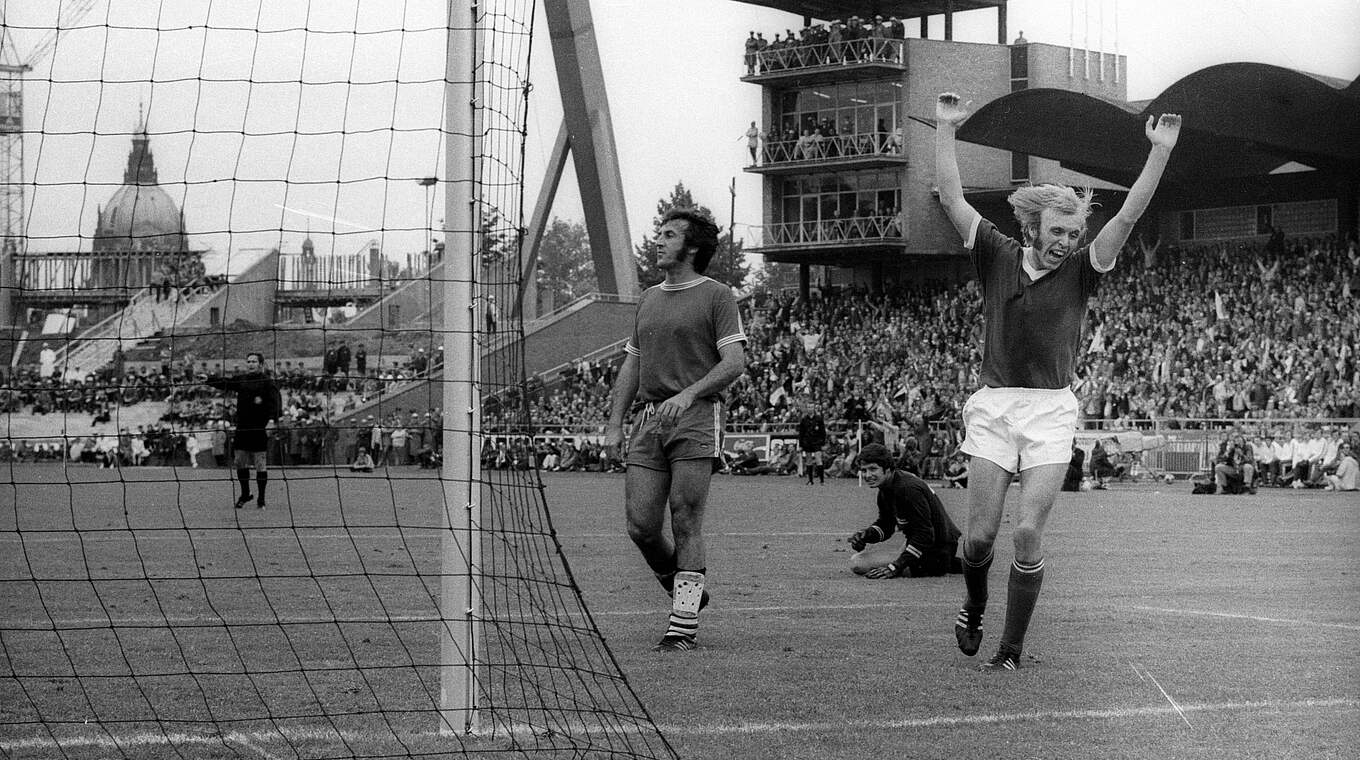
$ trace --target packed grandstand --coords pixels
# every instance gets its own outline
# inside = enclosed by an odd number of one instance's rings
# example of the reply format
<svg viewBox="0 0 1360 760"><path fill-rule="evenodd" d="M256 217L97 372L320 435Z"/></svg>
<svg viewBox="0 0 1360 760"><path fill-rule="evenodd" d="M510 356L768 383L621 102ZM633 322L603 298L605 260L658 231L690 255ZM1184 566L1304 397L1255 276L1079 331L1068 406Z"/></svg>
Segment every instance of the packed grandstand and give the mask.
<svg viewBox="0 0 1360 760"><path fill-rule="evenodd" d="M1207 427L1214 446L1233 429L1255 438L1306 439L1326 419L1328 439L1356 438L1341 421L1360 417L1360 363L1355 354L1360 323L1354 295L1360 291L1360 251L1354 238L1286 236L1279 231L1256 240L1179 248L1144 241L1129 247L1088 308L1083 355L1076 385L1085 430L1162 432ZM741 301L749 341L747 373L729 390L729 432L788 438L803 415L815 410L829 421L833 463L869 439L889 442L901 457L919 456L924 474L938 477L958 441L957 418L975 382L980 328L977 286L969 281L874 293L853 289L810 294L753 293ZM111 364L83 377L65 377L40 362L18 365L0 388L0 408L13 420L24 418L23 434L0 439L0 457L7 461L79 461L109 465L222 465L230 448L231 399L198 382L192 362L117 368ZM364 447L380 466L436 466L440 450L441 408L372 405L385 395L426 378L439 367L413 348L396 363L377 360L362 373L330 356L271 369L284 394L284 413L273 439L275 461L285 465L345 465ZM536 466L551 470L618 470L597 444L608 412L607 399L619 353L568 364L527 382L523 398L514 390L486 399L483 462L487 469ZM797 472L797 456L765 441L760 447L766 475ZM845 460L831 474L852 474Z"/></svg>

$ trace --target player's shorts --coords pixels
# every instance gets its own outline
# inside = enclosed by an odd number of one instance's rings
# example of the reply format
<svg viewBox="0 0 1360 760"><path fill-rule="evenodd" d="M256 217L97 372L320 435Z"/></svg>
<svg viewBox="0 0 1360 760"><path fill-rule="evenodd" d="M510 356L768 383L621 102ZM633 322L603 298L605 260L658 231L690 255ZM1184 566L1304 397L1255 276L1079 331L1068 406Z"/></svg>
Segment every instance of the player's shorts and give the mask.
<svg viewBox="0 0 1360 760"><path fill-rule="evenodd" d="M984 387L970 396L963 409L966 436L961 448L966 454L988 460L1013 473L1043 465L1068 464L1072 457L1072 446L1079 416L1078 401L1070 389L997 388Z"/></svg>
<svg viewBox="0 0 1360 760"><path fill-rule="evenodd" d="M673 426L663 426L655 415L654 405L649 404L636 416L625 463L659 471L668 471L673 462L696 459L713 459L715 469L721 465L720 452L725 409L720 401L698 400L682 413Z"/></svg>
<svg viewBox="0 0 1360 760"><path fill-rule="evenodd" d="M267 451L253 451L237 448L234 453L234 460L236 468L253 468L257 470L262 470L267 469Z"/></svg>

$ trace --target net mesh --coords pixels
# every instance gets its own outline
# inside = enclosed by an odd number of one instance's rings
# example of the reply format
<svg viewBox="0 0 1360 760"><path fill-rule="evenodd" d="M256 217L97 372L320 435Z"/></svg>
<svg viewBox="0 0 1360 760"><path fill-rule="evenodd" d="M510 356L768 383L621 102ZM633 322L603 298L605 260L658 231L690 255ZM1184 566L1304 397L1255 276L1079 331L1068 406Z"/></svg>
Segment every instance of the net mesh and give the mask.
<svg viewBox="0 0 1360 760"><path fill-rule="evenodd" d="M441 2L85 2L4 3L4 47L6 74L5 196L24 211L6 219L6 293L17 325L4 334L4 486L0 494L0 752L7 757L328 758L450 756L674 757L674 753L634 694L588 611L555 534L542 485L531 467L479 471L474 537L459 537L442 460L445 440L469 431L445 410L444 291L454 279L456 224L443 220L446 190L472 182L476 238L472 309L482 397L496 399L498 418L528 425L520 320L523 163L535 5L528 0L485 0L476 6L474 70L445 72L458 15ZM268 437L269 477L234 469L236 405L258 400L204 384L243 371L248 352L262 353L283 413ZM445 118L449 80L473 82L473 156L468 176L444 176L452 125ZM448 712L451 673L469 676L476 713ZM472 583L479 607L448 610L447 585ZM440 648L466 618L476 621L471 645Z"/></svg>

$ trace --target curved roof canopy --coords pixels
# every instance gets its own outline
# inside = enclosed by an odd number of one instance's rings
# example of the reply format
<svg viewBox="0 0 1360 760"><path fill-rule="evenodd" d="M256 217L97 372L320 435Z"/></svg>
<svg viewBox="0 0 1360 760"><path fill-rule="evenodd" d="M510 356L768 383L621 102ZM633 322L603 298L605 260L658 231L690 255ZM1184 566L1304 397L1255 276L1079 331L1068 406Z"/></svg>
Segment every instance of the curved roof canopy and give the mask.
<svg viewBox="0 0 1360 760"><path fill-rule="evenodd" d="M1165 175L1165 181L1181 184L1206 179L1221 179L1263 175L1291 161L1326 170L1360 172L1360 89L1355 82L1342 91L1295 70L1255 63L1230 63L1205 68L1176 82L1139 112L1129 107L1071 91L1042 88L1017 91L988 103L971 116L958 131L960 140L1057 160L1066 168L1126 186L1134 181L1148 154L1144 126L1150 116L1177 112L1183 119L1181 135Z"/></svg>

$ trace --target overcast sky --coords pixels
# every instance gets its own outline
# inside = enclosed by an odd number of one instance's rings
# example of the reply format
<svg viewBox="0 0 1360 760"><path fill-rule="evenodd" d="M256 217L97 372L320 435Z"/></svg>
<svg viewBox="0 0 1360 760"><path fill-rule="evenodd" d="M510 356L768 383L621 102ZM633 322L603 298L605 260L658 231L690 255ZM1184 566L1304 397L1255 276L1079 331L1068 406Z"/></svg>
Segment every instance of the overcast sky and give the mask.
<svg viewBox="0 0 1360 760"><path fill-rule="evenodd" d="M96 0L93 9L38 63L25 91L26 163L30 250L88 250L97 210L119 186L140 104L145 110L161 184L183 206L193 244L232 254L233 271L253 257L247 250L278 244L294 251L309 230L321 252L358 250L374 237L394 254L424 247L425 191L414 178L444 175L439 143L444 5L440 0L212 2L201 0ZM742 42L750 29L772 35L802 25L800 17L728 0L596 0L592 5L606 78L633 240L648 232L657 201L681 180L728 225L728 183L737 179L736 234L749 240L759 222L759 177L740 171L747 158L741 132L760 115L759 87L740 82ZM1198 68L1231 61L1264 62L1348 80L1360 75L1360 3L1355 0L1121 0L1010 0L1010 37L1022 32L1032 42L1093 47L1127 56L1130 99L1148 99ZM550 43L540 9L533 41L525 198L530 212L561 116ZM57 0L4 0L15 54L26 58L42 34L26 27L52 24ZM996 13L985 10L955 16L956 40L995 42ZM565 219L581 219L574 176L568 168L554 212ZM930 36L942 37L943 19L935 17Z"/></svg>

